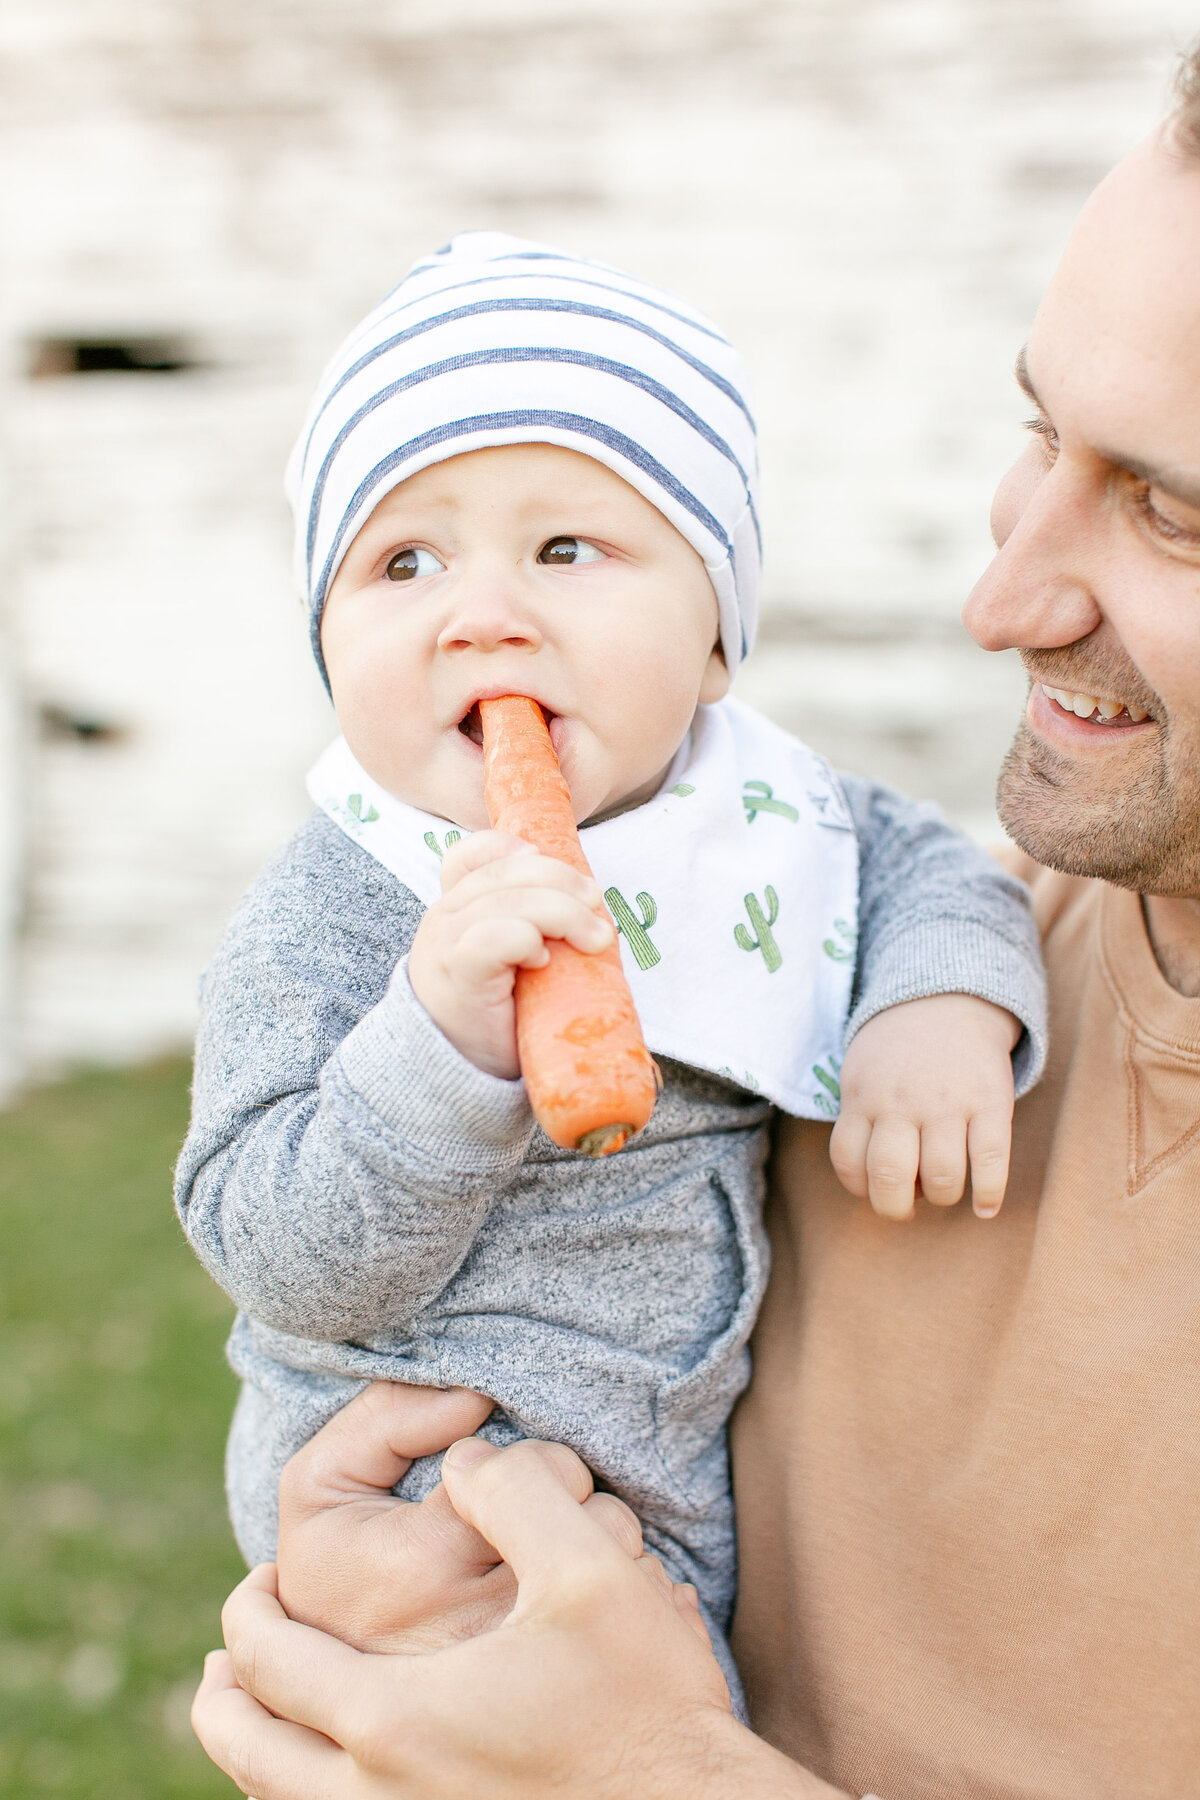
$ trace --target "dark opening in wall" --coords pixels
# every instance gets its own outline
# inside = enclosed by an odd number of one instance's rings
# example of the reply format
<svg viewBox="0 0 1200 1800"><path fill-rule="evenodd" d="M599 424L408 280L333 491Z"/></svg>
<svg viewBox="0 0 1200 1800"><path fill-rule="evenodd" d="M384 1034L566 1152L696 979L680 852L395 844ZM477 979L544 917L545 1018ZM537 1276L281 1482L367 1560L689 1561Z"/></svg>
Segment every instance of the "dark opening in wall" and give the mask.
<svg viewBox="0 0 1200 1800"><path fill-rule="evenodd" d="M113 372L148 375L171 374L196 368L198 363L181 339L168 337L92 338L45 337L31 342L28 365L29 376L38 379L103 372Z"/></svg>
<svg viewBox="0 0 1200 1800"><path fill-rule="evenodd" d="M124 728L116 722L52 703L45 703L39 708L38 720L42 737L50 741L71 741L97 745L121 742L126 735Z"/></svg>

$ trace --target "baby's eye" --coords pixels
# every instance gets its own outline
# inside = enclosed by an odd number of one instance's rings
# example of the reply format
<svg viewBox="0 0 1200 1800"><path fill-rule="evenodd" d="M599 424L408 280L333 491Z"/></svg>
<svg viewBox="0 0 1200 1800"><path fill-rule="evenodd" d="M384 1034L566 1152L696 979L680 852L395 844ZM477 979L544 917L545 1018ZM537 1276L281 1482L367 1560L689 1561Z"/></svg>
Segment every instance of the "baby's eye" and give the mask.
<svg viewBox="0 0 1200 1800"><path fill-rule="evenodd" d="M604 553L588 541L571 536L562 536L548 541L539 551L537 561L550 566L563 566L602 560Z"/></svg>
<svg viewBox="0 0 1200 1800"><path fill-rule="evenodd" d="M440 572L445 566L427 549L413 547L403 550L391 558L386 567L386 577L393 581L403 581Z"/></svg>

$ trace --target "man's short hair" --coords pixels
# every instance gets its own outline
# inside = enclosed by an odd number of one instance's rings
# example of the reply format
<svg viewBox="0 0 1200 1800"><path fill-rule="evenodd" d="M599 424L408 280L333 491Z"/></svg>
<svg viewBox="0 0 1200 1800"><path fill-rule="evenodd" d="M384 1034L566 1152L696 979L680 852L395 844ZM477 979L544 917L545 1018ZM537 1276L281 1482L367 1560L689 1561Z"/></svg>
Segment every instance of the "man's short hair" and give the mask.
<svg viewBox="0 0 1200 1800"><path fill-rule="evenodd" d="M1172 123L1176 140L1186 155L1200 159L1200 40L1182 58L1176 84L1178 100Z"/></svg>

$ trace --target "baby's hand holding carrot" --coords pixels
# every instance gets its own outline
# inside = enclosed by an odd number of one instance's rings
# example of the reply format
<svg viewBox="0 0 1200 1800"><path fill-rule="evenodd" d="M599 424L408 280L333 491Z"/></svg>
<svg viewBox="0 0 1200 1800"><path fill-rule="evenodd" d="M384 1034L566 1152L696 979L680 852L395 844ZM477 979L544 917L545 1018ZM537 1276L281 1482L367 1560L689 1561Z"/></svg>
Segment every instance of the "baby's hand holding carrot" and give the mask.
<svg viewBox="0 0 1200 1800"><path fill-rule="evenodd" d="M478 831L448 850L442 868L443 897L425 912L409 953L408 975L415 996L445 1036L465 1058L487 1073L509 1080L519 1075L514 998L516 970L543 968L550 958L545 939L562 939L586 954L602 950L613 941L614 929L604 910L597 882L557 859L542 855L518 837L499 831Z"/></svg>
<svg viewBox="0 0 1200 1800"><path fill-rule="evenodd" d="M645 1044L615 937L583 956L565 939L551 945L544 963L517 970L514 989L518 1055L533 1113L551 1142L593 1158L619 1151L649 1120L663 1079ZM561 770L543 706L527 696L481 697L478 704L483 737L485 802L492 825L534 843L542 854L562 861L590 881L592 876L575 821L571 794Z"/></svg>

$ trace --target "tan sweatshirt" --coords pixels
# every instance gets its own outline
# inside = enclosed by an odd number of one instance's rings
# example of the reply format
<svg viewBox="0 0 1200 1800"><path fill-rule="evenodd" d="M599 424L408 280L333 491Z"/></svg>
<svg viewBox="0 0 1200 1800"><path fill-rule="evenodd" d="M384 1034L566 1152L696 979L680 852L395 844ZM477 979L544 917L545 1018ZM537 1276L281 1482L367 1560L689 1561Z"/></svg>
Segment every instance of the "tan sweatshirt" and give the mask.
<svg viewBox="0 0 1200 1800"><path fill-rule="evenodd" d="M734 1421L734 1468L742 1562L735 1646L757 1728L801 1763L856 1796L869 1791L891 1800L1173 1800L1200 1795L1200 1004L1171 990L1154 963L1137 896L1023 867L1035 890L1052 987L1051 1060L1042 1085L1018 1105L1010 1193L996 1221L921 1206L910 1225L884 1223L841 1191L827 1163L828 1128L790 1121L779 1138L771 1219L776 1264L755 1343L754 1382Z"/></svg>

